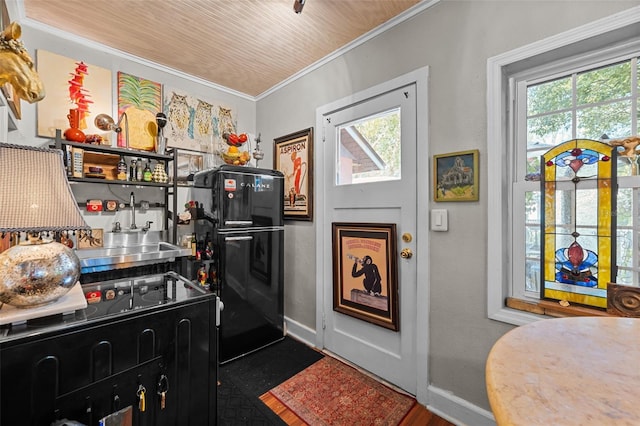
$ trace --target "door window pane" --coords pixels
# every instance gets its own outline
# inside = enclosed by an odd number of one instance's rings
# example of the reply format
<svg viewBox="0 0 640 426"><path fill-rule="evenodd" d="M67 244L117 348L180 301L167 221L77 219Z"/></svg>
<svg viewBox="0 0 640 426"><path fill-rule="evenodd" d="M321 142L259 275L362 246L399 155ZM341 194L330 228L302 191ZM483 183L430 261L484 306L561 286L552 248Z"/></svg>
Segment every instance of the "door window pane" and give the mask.
<svg viewBox="0 0 640 426"><path fill-rule="evenodd" d="M355 184L391 180L397 180L401 178L401 133L400 108L382 113L338 126L337 133L338 154L336 184L341 185Z"/></svg>

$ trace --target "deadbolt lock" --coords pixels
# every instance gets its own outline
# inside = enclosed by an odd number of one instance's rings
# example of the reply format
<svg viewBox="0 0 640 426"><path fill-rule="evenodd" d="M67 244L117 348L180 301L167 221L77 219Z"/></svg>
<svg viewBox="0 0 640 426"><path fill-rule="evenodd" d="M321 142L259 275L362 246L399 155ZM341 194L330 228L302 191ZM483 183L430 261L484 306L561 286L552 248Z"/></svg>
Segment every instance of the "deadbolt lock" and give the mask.
<svg viewBox="0 0 640 426"><path fill-rule="evenodd" d="M406 248L402 250L400 254L402 258L406 259L410 259L413 255L412 250L408 248Z"/></svg>
<svg viewBox="0 0 640 426"><path fill-rule="evenodd" d="M411 242L412 240L412 235L409 233L404 233L402 236L402 240L407 243Z"/></svg>

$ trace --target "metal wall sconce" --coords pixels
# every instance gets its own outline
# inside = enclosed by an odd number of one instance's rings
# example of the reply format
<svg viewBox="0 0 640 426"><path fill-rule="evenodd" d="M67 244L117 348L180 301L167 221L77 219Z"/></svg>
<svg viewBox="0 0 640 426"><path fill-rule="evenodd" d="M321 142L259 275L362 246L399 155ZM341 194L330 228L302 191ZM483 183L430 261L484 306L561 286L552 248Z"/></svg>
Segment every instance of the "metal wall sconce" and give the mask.
<svg viewBox="0 0 640 426"><path fill-rule="evenodd" d="M99 129L105 131L113 131L119 134L122 130L121 124L124 119L125 137L126 148L129 149L129 135L128 120L126 112L123 112L119 118L117 124L112 117L106 114L98 114L94 121L95 126Z"/></svg>

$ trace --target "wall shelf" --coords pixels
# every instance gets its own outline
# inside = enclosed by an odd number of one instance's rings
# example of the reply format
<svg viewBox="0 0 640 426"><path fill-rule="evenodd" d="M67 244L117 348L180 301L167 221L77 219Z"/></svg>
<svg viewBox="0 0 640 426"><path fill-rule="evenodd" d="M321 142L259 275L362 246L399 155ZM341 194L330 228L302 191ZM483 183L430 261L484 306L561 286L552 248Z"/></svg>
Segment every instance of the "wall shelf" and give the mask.
<svg viewBox="0 0 640 426"><path fill-rule="evenodd" d="M132 150L102 145L67 141L63 139L61 130L57 128L54 148L61 150L67 166L70 159L67 154L70 149L76 148L82 150L83 162L90 164L104 166L105 171L110 175L104 178L86 177L84 171L81 176L67 176L69 183L76 184L119 185L130 187L152 188L167 189L164 194L165 217L164 222L164 229L169 231L169 222L177 208L177 183L175 179L171 182L164 183L156 182L120 180L114 179L117 163L121 157L137 158L164 162L165 171L169 175L169 163L173 163L173 176L176 176L176 149L171 149L168 153L164 154L146 151ZM177 236L177 224L172 221L171 230L171 243L176 244ZM171 195L172 202L168 203Z"/></svg>
<svg viewBox="0 0 640 426"><path fill-rule="evenodd" d="M74 182L81 183L109 184L114 184L126 186L137 187L166 187L170 188L174 186L173 183L145 182L147 181L130 181L116 180L93 178L79 178L68 176L68 181L72 183Z"/></svg>
<svg viewBox="0 0 640 426"><path fill-rule="evenodd" d="M60 150L62 145L80 148L86 151L111 154L128 157L138 157L163 161L173 161L174 157L173 153L169 154L161 154L148 151L133 150L108 146L104 145L95 144L81 143L66 141L61 138L56 137L56 145ZM58 141L60 142L61 146L57 146ZM57 132L59 132L58 128Z"/></svg>

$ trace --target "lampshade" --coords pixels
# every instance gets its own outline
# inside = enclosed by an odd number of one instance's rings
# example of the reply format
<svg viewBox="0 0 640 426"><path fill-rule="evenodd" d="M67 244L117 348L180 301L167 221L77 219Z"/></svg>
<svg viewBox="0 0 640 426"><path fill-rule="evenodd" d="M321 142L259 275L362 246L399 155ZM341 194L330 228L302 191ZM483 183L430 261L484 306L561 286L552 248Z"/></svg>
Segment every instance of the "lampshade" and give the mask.
<svg viewBox="0 0 640 426"><path fill-rule="evenodd" d="M90 230L81 214L67 180L61 150L4 144L0 144L0 181L2 185L0 192L0 232L28 232L31 236L30 241L19 244L0 254L0 302L19 307L39 306L54 301L69 291L78 280L80 273L80 263L74 251L61 244L32 237L44 231Z"/></svg>
<svg viewBox="0 0 640 426"><path fill-rule="evenodd" d="M2 185L0 192L0 232L33 232L90 229L81 214L67 180L62 154L60 150L13 145L0 143L0 181Z"/></svg>

